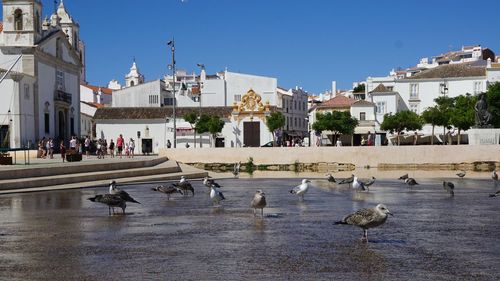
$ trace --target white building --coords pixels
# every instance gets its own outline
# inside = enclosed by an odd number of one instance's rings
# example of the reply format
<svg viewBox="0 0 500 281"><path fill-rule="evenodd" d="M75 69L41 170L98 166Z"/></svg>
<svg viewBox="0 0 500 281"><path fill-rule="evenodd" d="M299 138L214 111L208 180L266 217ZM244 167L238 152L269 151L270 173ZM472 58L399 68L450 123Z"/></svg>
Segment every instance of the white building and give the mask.
<svg viewBox="0 0 500 281"><path fill-rule="evenodd" d="M277 88L278 101L277 106L281 111L285 118L285 125L282 132L282 140L285 141L289 140L295 137L303 138L308 136L308 94L302 89L298 87L294 89L286 90L282 88Z"/></svg>
<svg viewBox="0 0 500 281"><path fill-rule="evenodd" d="M196 138L196 143L202 143L203 147L207 147L212 143L217 147L241 147L246 146L257 147L273 140L272 133L266 128L265 119L273 111L278 109L267 103L263 103L261 95L250 89L242 97L242 101L236 103L232 106L210 107L177 107L176 112L176 130L177 148L184 148L187 142L193 149L195 142L195 135L190 124L181 118L189 112L193 112L218 116L225 122L225 126L215 139L211 140L208 134ZM99 108L96 112L94 119L96 126L97 138L114 139L121 133L127 141L131 138L140 140L138 148L142 151L141 146L151 147L153 153L157 153L161 149L166 147L168 139L173 145L174 139L173 107L167 107L123 107Z"/></svg>
<svg viewBox="0 0 500 281"><path fill-rule="evenodd" d="M11 71L0 84L0 91L4 101L0 106L0 134L2 146L16 148L30 145L43 137L68 139L71 134L78 134L80 130L80 83L84 74L84 53L83 44L79 38L79 25L70 17L61 1L56 13L42 22L42 6L40 1L34 0L3 0L2 5L4 22L0 24L0 73L5 74L10 66L17 60Z"/></svg>
<svg viewBox="0 0 500 281"><path fill-rule="evenodd" d="M80 136L91 136L95 137L95 125L92 120L96 110L101 107L106 106L111 106L112 100L112 89L104 87L95 86L88 84L81 84L80 87L80 129L81 127Z"/></svg>

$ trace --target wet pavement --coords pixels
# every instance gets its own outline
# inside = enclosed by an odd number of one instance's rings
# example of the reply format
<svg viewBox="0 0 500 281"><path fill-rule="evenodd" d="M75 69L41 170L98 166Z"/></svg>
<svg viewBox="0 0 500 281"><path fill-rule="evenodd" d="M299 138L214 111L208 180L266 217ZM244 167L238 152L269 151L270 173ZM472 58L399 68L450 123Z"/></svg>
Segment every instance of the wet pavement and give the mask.
<svg viewBox="0 0 500 281"><path fill-rule="evenodd" d="M455 184L455 197L450 197L437 179L422 179L420 185L410 189L398 180L378 180L368 192L354 192L345 185L339 186L323 180L313 180L314 187L308 192L303 202L288 192L290 188L300 183L299 179L255 179L243 178L220 180L226 200L221 208L213 208L207 190L200 182L193 182L196 193L194 197L175 195L168 202L165 195L150 190L154 185L121 186L142 205L128 204L125 215L108 216L107 206L87 201L88 197L107 192L105 188L4 195L0 197L0 280L466 280L500 280L500 198L487 197L497 189L491 180L450 178ZM333 225L333 222L360 208L372 207L383 202L394 215L383 225L368 232L369 244L360 242L362 231L354 226ZM265 191L268 202L264 218L255 218L249 204L257 187Z"/></svg>

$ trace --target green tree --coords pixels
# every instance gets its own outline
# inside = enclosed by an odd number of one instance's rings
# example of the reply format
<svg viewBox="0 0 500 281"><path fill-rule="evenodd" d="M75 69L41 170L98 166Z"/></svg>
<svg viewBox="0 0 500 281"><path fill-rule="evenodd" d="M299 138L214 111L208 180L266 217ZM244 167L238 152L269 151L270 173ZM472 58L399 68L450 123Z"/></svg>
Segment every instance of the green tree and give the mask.
<svg viewBox="0 0 500 281"><path fill-rule="evenodd" d="M500 82L496 82L496 83L489 85L488 89L486 93L486 99L488 106L488 110L492 115L492 125L496 128L500 128Z"/></svg>
<svg viewBox="0 0 500 281"><path fill-rule="evenodd" d="M183 117L184 120L189 123L192 129L194 129L194 123L195 125L198 119L198 114L194 112L187 112ZM194 147L196 147L196 130L194 130ZM201 148L201 143L200 146Z"/></svg>
<svg viewBox="0 0 500 281"><path fill-rule="evenodd" d="M477 100L477 98L470 95L469 93L465 95L461 95L454 98L454 106L451 112L450 123L458 129L458 141L457 145L461 143L461 131L470 129L474 125L475 121L475 115L474 106Z"/></svg>
<svg viewBox="0 0 500 281"><path fill-rule="evenodd" d="M433 100L435 101L440 112L442 116L442 118L438 120L439 122L435 125L439 126L443 126L443 137L445 136L446 132L446 128L451 128L451 113L454 106L454 99L447 96L442 96L435 99Z"/></svg>
<svg viewBox="0 0 500 281"><path fill-rule="evenodd" d="M350 113L346 111L332 111L334 112L320 113L316 113L316 120L312 126L313 130L318 131L316 132L330 131L334 134L334 138L332 144L336 142L338 135L349 134L353 134L355 129L358 124L358 120L356 118L352 117Z"/></svg>
<svg viewBox="0 0 500 281"><path fill-rule="evenodd" d="M389 113L384 115L384 120L381 125L380 128L385 131L389 131L391 133L397 133L397 144L400 145L400 133L406 130L408 131L421 130L423 125L423 120L415 112L411 111L400 111L395 114Z"/></svg>
<svg viewBox="0 0 500 281"><path fill-rule="evenodd" d="M434 137L435 126L443 126L441 125L447 122L446 118L448 117L444 115L443 115L441 111L439 110L438 106L433 106L435 107L430 107L425 110L421 115L422 119L427 123L432 125L432 132L431 145L433 145Z"/></svg>
<svg viewBox="0 0 500 281"><path fill-rule="evenodd" d="M276 131L281 128L285 125L285 116L280 112L277 111L270 114L271 115L266 117L266 124L270 132L272 133L273 141L274 146L276 146L276 142L275 137Z"/></svg>
<svg viewBox="0 0 500 281"><path fill-rule="evenodd" d="M210 133L211 140L210 140L212 148L217 134L221 132L225 124L226 123L222 120L221 120L219 116L209 115L201 115L196 124L196 131L200 134L206 133L206 132Z"/></svg>
<svg viewBox="0 0 500 281"><path fill-rule="evenodd" d="M354 87L353 92L356 93L365 92L365 84L359 84L358 86Z"/></svg>

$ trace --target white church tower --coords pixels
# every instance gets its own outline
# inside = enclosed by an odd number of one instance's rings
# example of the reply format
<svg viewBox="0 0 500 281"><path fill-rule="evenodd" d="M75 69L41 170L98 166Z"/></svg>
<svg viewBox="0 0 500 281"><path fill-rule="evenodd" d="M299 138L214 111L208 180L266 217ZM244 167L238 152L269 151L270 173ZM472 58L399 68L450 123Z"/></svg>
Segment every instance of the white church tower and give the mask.
<svg viewBox="0 0 500 281"><path fill-rule="evenodd" d="M0 45L21 47L26 46L33 46L42 37L41 16L42 7L40 1L32 0L3 0L3 13L4 17L3 22L3 26L2 39L0 39Z"/></svg>
<svg viewBox="0 0 500 281"><path fill-rule="evenodd" d="M144 77L139 71L136 64L135 59L134 59L132 67L131 66L130 71L125 77L125 87L130 87L144 83Z"/></svg>

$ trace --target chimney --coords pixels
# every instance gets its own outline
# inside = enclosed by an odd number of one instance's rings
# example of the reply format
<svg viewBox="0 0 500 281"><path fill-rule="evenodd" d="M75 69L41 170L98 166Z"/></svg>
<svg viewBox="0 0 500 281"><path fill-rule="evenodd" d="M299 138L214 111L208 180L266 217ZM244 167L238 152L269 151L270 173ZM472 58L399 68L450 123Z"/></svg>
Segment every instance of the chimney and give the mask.
<svg viewBox="0 0 500 281"><path fill-rule="evenodd" d="M488 58L487 61L487 68L491 68L492 67L491 64L492 60L491 62L491 58Z"/></svg>
<svg viewBox="0 0 500 281"><path fill-rule="evenodd" d="M336 96L337 90L337 88L336 81L332 81L332 87L331 89L332 93L332 97Z"/></svg>

